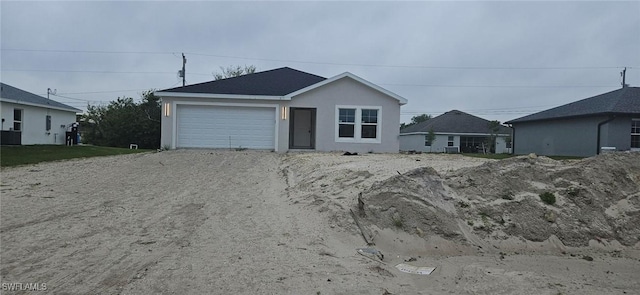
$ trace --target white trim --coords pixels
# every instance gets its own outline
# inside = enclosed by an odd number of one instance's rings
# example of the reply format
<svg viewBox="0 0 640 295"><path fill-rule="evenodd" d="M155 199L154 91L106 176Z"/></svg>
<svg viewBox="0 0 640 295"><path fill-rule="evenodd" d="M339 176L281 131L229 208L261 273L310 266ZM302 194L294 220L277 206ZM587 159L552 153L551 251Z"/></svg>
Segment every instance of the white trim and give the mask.
<svg viewBox="0 0 640 295"><path fill-rule="evenodd" d="M381 143L382 135L382 106L348 105L335 105L334 129L335 133L334 138L335 142L342 143ZM339 109L355 109L354 138L343 138L339 137ZM368 138L361 138L362 116L362 109L372 109L378 111L377 118L376 139Z"/></svg>
<svg viewBox="0 0 640 295"><path fill-rule="evenodd" d="M82 112L82 110L74 108L66 108L48 105L39 104L35 103L25 102L17 100L2 98L0 98L0 102L12 103L14 104L31 106L38 107L46 109L53 109L63 111L72 112L77 114Z"/></svg>
<svg viewBox="0 0 640 295"><path fill-rule="evenodd" d="M290 100L290 98L283 96L252 95L245 95L223 94L201 93L168 92L159 91L154 93L154 95L161 97L186 98L206 98L233 99L256 100Z"/></svg>
<svg viewBox="0 0 640 295"><path fill-rule="evenodd" d="M394 93L383 88L368 81L353 74L348 72L343 73L333 77L314 84L291 93L285 96L289 101L293 97L312 90L325 85L346 77L350 78L375 90L393 98L399 101L400 105L407 104L408 100Z"/></svg>
<svg viewBox="0 0 640 295"><path fill-rule="evenodd" d="M188 101L182 102L173 101L172 106L173 106L172 125L172 135L171 148L175 150L177 143L177 115L178 111L177 106L180 105L192 105L215 106L238 107L253 107L274 108L274 117L275 123L274 132L274 151L277 152L279 151L278 146L279 132L279 119L280 113L279 109L280 105L276 104L259 104L237 103L209 102L192 102Z"/></svg>

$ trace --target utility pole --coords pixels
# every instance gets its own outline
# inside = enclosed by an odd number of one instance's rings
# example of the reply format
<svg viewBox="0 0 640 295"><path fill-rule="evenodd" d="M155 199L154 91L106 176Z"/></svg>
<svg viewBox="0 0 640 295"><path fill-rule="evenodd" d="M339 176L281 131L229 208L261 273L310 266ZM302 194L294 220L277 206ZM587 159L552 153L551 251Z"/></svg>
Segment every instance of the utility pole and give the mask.
<svg viewBox="0 0 640 295"><path fill-rule="evenodd" d="M186 58L183 52L182 54L182 58L183 62L182 69L181 75L182 73L182 85L185 86L186 80L186 74L185 70L186 64Z"/></svg>
<svg viewBox="0 0 640 295"><path fill-rule="evenodd" d="M626 66L621 73L622 79L622 83L621 83L623 88L627 87L626 83L625 79L626 81Z"/></svg>

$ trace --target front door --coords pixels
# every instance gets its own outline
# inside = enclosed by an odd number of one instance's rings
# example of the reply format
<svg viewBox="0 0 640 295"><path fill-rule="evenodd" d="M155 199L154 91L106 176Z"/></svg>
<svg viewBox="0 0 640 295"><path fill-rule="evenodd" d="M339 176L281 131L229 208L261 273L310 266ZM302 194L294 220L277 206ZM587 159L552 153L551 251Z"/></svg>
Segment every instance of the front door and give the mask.
<svg viewBox="0 0 640 295"><path fill-rule="evenodd" d="M289 149L315 149L315 117L316 109L308 108L291 108L290 133L290 138Z"/></svg>

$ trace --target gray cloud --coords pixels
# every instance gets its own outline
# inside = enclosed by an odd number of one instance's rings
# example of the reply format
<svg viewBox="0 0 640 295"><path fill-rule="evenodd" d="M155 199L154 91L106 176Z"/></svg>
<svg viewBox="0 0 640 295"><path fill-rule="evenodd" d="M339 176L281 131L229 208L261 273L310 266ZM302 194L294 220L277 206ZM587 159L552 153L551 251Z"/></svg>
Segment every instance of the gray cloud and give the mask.
<svg viewBox="0 0 640 295"><path fill-rule="evenodd" d="M176 74L181 65L180 53L187 53L187 82L194 83L209 81L220 66L252 64L263 70L287 66L327 77L348 71L404 96L410 103L402 108L402 121L421 113L439 114L452 109L459 109L489 119L504 121L544 109L616 89L620 84L621 67L628 66L627 83L637 87L640 82L640 2L288 2L3 2L1 4L2 81L34 93L45 94L48 87L57 88L59 93L71 93L55 99L77 107L85 107L87 99L93 103L107 102L121 96L138 98L143 89L173 87L181 83ZM56 52L30 50L61 50Z"/></svg>

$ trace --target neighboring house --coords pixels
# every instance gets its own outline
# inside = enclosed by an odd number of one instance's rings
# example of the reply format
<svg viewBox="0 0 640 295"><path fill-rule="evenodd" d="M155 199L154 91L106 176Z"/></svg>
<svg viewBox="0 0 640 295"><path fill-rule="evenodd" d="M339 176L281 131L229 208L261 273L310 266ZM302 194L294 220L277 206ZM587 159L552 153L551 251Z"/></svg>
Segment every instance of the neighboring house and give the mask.
<svg viewBox="0 0 640 295"><path fill-rule="evenodd" d="M76 114L82 111L72 107L23 90L17 88L0 82L0 100L1 126L2 133L1 142L2 145L21 145L42 144L65 144L65 134L67 130L72 124L76 122Z"/></svg>
<svg viewBox="0 0 640 295"><path fill-rule="evenodd" d="M512 125L513 129L514 153L519 154L535 153L541 155L584 156L594 156L604 149L623 151L632 150L640 150L640 87L624 87L623 88L530 115L506 122Z"/></svg>
<svg viewBox="0 0 640 295"><path fill-rule="evenodd" d="M492 132L489 127L490 121L457 110L453 110L420 123L405 128L400 131L400 150L405 151L440 152L453 151L467 153L491 152L500 153L506 153L510 152L510 139L511 132L510 128L500 125L496 131ZM495 151L489 151L489 144L491 136L495 136ZM435 140L429 141L428 135L431 130L435 135Z"/></svg>
<svg viewBox="0 0 640 295"><path fill-rule="evenodd" d="M406 99L352 74L347 72L328 79L286 67L236 77L158 91L154 94L161 97L163 110L161 143L164 148L241 148L273 150L279 152L302 149L323 151L378 152L399 152L399 140L400 106L406 104Z"/></svg>

